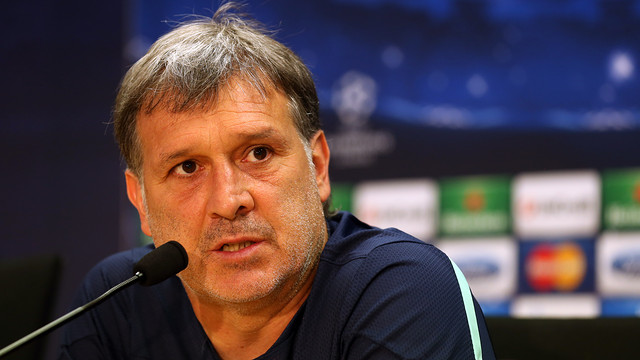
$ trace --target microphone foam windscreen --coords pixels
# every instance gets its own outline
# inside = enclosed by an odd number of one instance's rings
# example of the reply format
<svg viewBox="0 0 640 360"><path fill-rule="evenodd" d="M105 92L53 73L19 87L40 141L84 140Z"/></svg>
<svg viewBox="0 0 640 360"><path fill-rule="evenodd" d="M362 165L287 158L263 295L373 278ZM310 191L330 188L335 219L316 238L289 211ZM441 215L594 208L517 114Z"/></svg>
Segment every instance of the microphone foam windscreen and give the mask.
<svg viewBox="0 0 640 360"><path fill-rule="evenodd" d="M134 266L133 273L141 272L144 275L139 283L145 286L149 286L154 285L165 280L183 270L188 266L188 257L184 248L177 241L169 241L142 257Z"/></svg>

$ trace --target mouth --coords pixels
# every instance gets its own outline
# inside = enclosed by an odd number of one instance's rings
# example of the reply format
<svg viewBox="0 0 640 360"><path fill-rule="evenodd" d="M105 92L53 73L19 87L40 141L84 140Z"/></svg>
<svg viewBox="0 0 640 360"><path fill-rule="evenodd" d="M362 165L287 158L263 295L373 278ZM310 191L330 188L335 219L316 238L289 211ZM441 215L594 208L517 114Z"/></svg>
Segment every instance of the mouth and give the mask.
<svg viewBox="0 0 640 360"><path fill-rule="evenodd" d="M250 241L246 241L244 242L225 244L220 248L220 251L225 252L236 252L248 247L254 244L255 242Z"/></svg>

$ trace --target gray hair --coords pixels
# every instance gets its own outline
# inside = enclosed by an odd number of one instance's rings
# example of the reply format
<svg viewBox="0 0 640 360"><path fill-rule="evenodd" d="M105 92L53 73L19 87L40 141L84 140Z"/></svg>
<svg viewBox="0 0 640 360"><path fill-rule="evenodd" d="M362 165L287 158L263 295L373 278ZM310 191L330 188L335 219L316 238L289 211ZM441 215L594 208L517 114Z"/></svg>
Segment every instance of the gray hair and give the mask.
<svg viewBox="0 0 640 360"><path fill-rule="evenodd" d="M122 80L114 108L114 132L122 154L130 170L140 178L143 161L136 126L137 115L142 111L150 113L158 106L174 112L183 112L213 106L217 99L218 92L233 78L245 80L266 96L267 90L273 88L281 91L289 98L289 107L297 129L302 138L308 141L321 127L317 94L311 73L298 56L285 46L272 38L260 24L239 13L240 7L232 2L221 5L212 18L200 18L184 23L158 39L144 56L131 67Z"/></svg>

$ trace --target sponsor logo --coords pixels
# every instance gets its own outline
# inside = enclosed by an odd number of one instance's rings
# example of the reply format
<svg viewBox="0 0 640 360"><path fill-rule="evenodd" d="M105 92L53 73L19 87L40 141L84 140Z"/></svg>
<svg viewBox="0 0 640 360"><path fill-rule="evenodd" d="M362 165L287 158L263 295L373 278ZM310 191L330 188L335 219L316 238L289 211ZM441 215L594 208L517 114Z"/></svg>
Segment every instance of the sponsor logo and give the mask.
<svg viewBox="0 0 640 360"><path fill-rule="evenodd" d="M503 212L484 212L482 213L447 213L442 216L442 227L449 233L457 233L462 234L479 232L477 233L499 231L508 227L508 218Z"/></svg>
<svg viewBox="0 0 640 360"><path fill-rule="evenodd" d="M478 212L484 209L486 205L486 197L483 191L478 189L471 189L464 193L464 201L463 199L465 209L471 212Z"/></svg>
<svg viewBox="0 0 640 360"><path fill-rule="evenodd" d="M640 250L636 250L629 253L620 254L614 257L612 263L612 267L615 272L625 275L633 277L640 277Z"/></svg>
<svg viewBox="0 0 640 360"><path fill-rule="evenodd" d="M601 300L598 296L589 294L537 294L533 295L523 295L515 297L512 303L511 310L511 315L515 317L528 318L591 318L596 317L600 314Z"/></svg>
<svg viewBox="0 0 640 360"><path fill-rule="evenodd" d="M600 224L600 179L598 174L593 171L583 171L579 172L526 174L517 177L514 182L513 208L514 212L514 228L517 234L521 237L529 238L539 236L549 237L566 236L583 236L590 235L598 231Z"/></svg>
<svg viewBox="0 0 640 360"><path fill-rule="evenodd" d="M640 171L636 170L629 170L627 171L610 171L603 174L603 220L606 229L634 229L640 227Z"/></svg>
<svg viewBox="0 0 640 360"><path fill-rule="evenodd" d="M520 212L521 215L526 217L549 216L567 215L576 216L592 212L595 206L594 202L584 199L579 199L573 200L569 199L565 200L561 199L523 199L519 206Z"/></svg>
<svg viewBox="0 0 640 360"><path fill-rule="evenodd" d="M637 226L640 222L640 207L631 207L624 205L612 204L607 207L605 214L605 221L610 224L614 227Z"/></svg>
<svg viewBox="0 0 640 360"><path fill-rule="evenodd" d="M417 208L393 207L387 207L385 208L372 208L360 210L358 216L373 224L393 224L401 221L406 222L421 222L433 216L433 209Z"/></svg>
<svg viewBox="0 0 640 360"><path fill-rule="evenodd" d="M434 235L436 227L435 223L437 207L437 188L435 183L427 179L416 179L412 180L378 181L361 183L355 186L353 194L353 206L355 215L365 222L383 228L394 227L404 231L422 240L427 241Z"/></svg>
<svg viewBox="0 0 640 360"><path fill-rule="evenodd" d="M437 245L445 253L455 262L464 274L476 298L480 301L505 301L511 298L517 289L517 245L513 238L507 237L456 237L454 238L441 238Z"/></svg>
<svg viewBox="0 0 640 360"><path fill-rule="evenodd" d="M640 298L640 232L634 231L617 232L605 231L596 242L596 249L595 253L597 261L595 265L598 270L596 274L597 286L598 292L604 296L610 297L615 296L631 297Z"/></svg>
<svg viewBox="0 0 640 360"><path fill-rule="evenodd" d="M477 279L489 278L498 274L500 270L499 264L493 259L489 258L481 258L469 258L456 261L456 263L464 274L466 278L470 281Z"/></svg>
<svg viewBox="0 0 640 360"><path fill-rule="evenodd" d="M532 289L541 292L556 291L567 292L575 290L583 281L585 277L587 266L587 262L586 257L582 249L578 245L571 243L561 243L557 244L543 243L533 248L525 260L525 274L528 282Z"/></svg>
<svg viewBox="0 0 640 360"><path fill-rule="evenodd" d="M508 232L510 225L509 202L509 180L503 177L461 177L441 181L441 204L440 230L442 235L446 236L495 234Z"/></svg>

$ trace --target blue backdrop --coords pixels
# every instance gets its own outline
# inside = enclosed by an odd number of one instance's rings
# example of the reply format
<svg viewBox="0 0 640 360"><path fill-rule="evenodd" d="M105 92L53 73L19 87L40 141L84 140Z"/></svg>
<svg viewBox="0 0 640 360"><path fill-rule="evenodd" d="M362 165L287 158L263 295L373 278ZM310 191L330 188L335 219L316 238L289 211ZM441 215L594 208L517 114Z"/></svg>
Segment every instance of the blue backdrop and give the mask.
<svg viewBox="0 0 640 360"><path fill-rule="evenodd" d="M269 27L278 30L277 37L299 54L312 70L316 78L324 120L331 141L340 145L332 164L332 175L335 180L355 181L365 178L436 176L478 173L510 173L523 170L620 167L640 164L640 142L636 141L640 128L638 60L640 56L640 1L461 1L309 0L296 2L280 1L248 1L246 10ZM157 37L191 14L210 15L216 6L210 1L165 1L139 0L132 3L128 52L129 60L137 59ZM349 136L348 130L366 130L364 136Z"/></svg>

